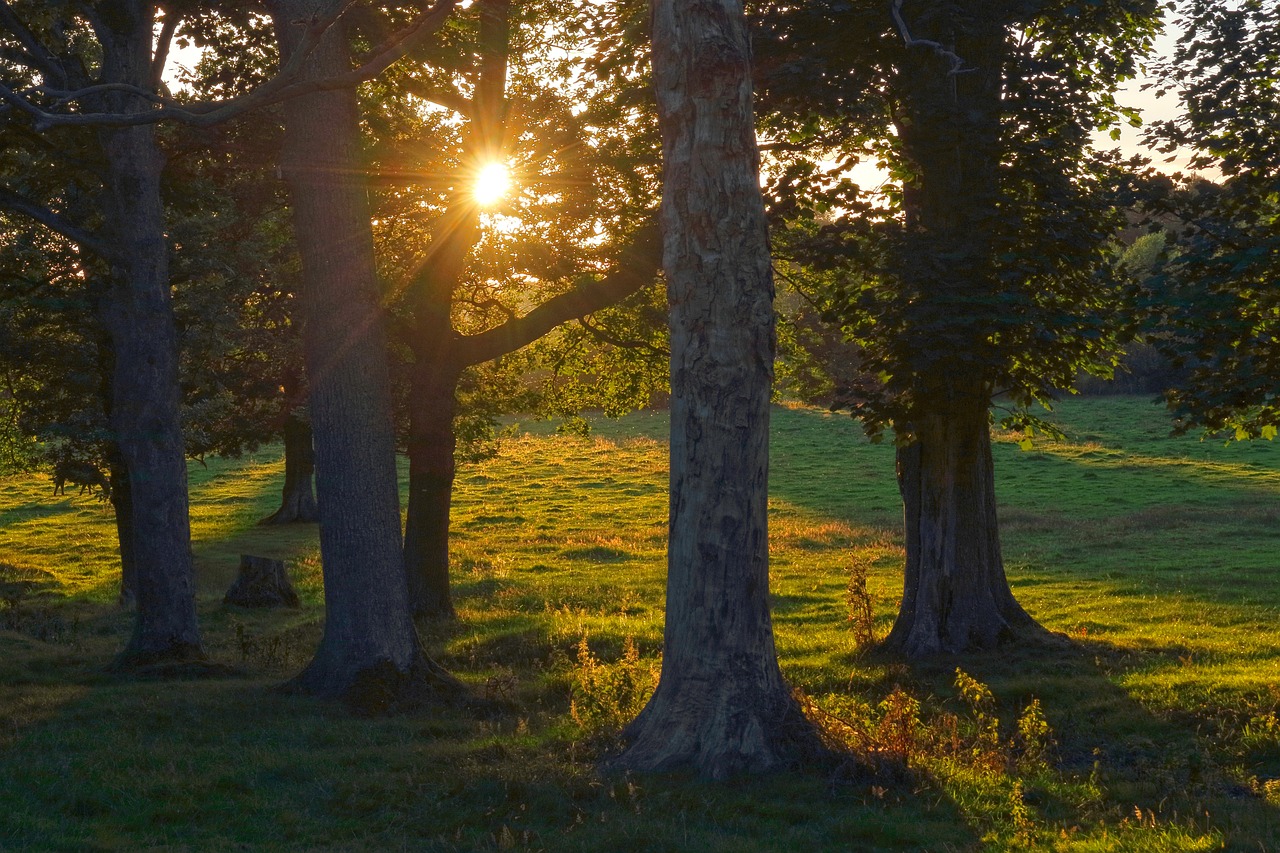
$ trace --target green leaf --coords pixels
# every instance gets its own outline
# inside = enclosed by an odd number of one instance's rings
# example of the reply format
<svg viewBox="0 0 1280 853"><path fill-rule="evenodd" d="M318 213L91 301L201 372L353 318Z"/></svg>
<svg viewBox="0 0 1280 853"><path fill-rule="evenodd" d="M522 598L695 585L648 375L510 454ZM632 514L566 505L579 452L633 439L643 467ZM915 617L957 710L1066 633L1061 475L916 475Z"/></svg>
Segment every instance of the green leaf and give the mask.
<svg viewBox="0 0 1280 853"><path fill-rule="evenodd" d="M1270 441L1274 439L1280 431L1278 431L1276 427L1272 425L1266 425L1261 427L1260 434L1263 439Z"/></svg>

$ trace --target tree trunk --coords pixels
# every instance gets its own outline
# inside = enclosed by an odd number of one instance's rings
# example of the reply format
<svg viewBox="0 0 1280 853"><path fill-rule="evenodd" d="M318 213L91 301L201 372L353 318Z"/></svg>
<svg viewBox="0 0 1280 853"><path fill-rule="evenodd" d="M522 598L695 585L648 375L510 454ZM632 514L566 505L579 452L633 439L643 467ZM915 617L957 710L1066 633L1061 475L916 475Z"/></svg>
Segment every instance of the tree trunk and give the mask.
<svg viewBox="0 0 1280 853"><path fill-rule="evenodd" d="M671 441L669 557L663 667L656 694L624 734L631 744L618 759L619 766L646 771L690 770L712 778L782 768L817 750L817 738L794 701L777 664L768 600L767 483L769 403L774 349L773 291L767 233L758 181L758 157L753 125L749 45L742 5L734 0L655 0L653 7L653 61L663 139L665 169L662 214L665 241L664 262L671 308Z"/></svg>
<svg viewBox="0 0 1280 853"><path fill-rule="evenodd" d="M903 102L897 129L913 175L904 184L904 208L909 247L901 262L905 281L918 294L912 323L922 344L911 375L908 414L898 431L910 441L898 452L897 469L903 502L907 558L901 611L884 645L912 657L983 650L1014 640L1048 636L1015 601L1009 589L1000 554L989 429L991 382L985 362L1001 284L993 270L990 219L998 215L1002 78L1006 32L998 13L985 8L963 16L951 5L936 3L913 7L912 34L949 51L963 60L964 70L957 74L951 56L924 45L909 49L900 80Z"/></svg>
<svg viewBox="0 0 1280 853"><path fill-rule="evenodd" d="M117 448L112 442L108 452L110 499L114 510L121 563L121 585L117 603L122 609L134 609L137 604L138 570L134 547L133 508L128 474Z"/></svg>
<svg viewBox="0 0 1280 853"><path fill-rule="evenodd" d="M456 391L461 369L442 358L438 364L420 357L414 365L410 401L410 436L409 443L410 477L404 558L414 616L431 619L448 619L456 616L450 594L449 567L449 539L451 500L455 469L455 437Z"/></svg>
<svg viewBox="0 0 1280 853"><path fill-rule="evenodd" d="M105 217L111 244L116 247L110 286L100 309L111 340L113 362L110 422L128 480L128 526L133 532L131 550L136 566L136 618L133 636L116 664L124 668L205 659L197 626L189 526L186 464L180 417L177 337L170 292L167 247L160 181L165 159L156 144L153 126L143 126L100 131L106 166ZM123 4L102 16L110 30L103 33L103 79L145 88L150 82L152 39L150 8L142 4ZM115 108L146 109L149 105L134 95L113 96Z"/></svg>
<svg viewBox="0 0 1280 853"><path fill-rule="evenodd" d="M1047 637L1047 633L1016 603L1007 583L1000 552L986 394L979 393L920 415L915 425L915 439L898 451L897 474L903 499L906 546L905 582L901 607L885 647L912 657L990 649L1017 639Z"/></svg>
<svg viewBox="0 0 1280 853"><path fill-rule="evenodd" d="M300 296L304 316L303 335L314 441L326 612L324 634L314 659L293 684L306 693L349 700L359 710L374 711L440 691L453 693L460 685L424 654L412 622L401 550L400 519L384 321L374 261L370 215L361 163L358 110L353 89L336 89L293 99L285 104L285 138L281 164L290 187L302 272ZM279 0L269 5L286 59L309 21L328 16L338 0ZM307 64L307 77L331 77L349 70L351 60L340 21L330 28Z"/></svg>
<svg viewBox="0 0 1280 853"><path fill-rule="evenodd" d="M266 525L301 523L312 523L318 521L318 511L313 489L314 457L312 428L309 420L293 409L286 415L283 427L283 434L285 457L285 480L282 492L282 503L278 509L259 523Z"/></svg>
<svg viewBox="0 0 1280 853"><path fill-rule="evenodd" d="M468 187L455 186L446 212L434 226L429 250L409 285L414 317L412 385L409 406L409 442L410 482L403 558L415 617L446 620L455 616L449 588L449 533L456 441L453 424L457 409L456 392L463 365L456 360L452 344L457 336L452 324L453 297L466 267L467 257L480 237L479 208ZM509 53L510 25L508 0L491 0L480 7L479 74L476 78L464 162L475 168L501 156L505 126L505 91Z"/></svg>
<svg viewBox="0 0 1280 853"><path fill-rule="evenodd" d="M127 470L118 445L113 439L102 442L103 457L106 463L110 498L114 513L121 565L121 583L117 601L121 608L132 611L137 605L138 572L134 544L133 506ZM114 372L114 357L109 335L104 327L97 340L97 366L99 373L99 393L105 417L110 423L112 408L112 379ZM103 282L96 280L90 283L95 313L101 316L103 312L103 300L109 289Z"/></svg>

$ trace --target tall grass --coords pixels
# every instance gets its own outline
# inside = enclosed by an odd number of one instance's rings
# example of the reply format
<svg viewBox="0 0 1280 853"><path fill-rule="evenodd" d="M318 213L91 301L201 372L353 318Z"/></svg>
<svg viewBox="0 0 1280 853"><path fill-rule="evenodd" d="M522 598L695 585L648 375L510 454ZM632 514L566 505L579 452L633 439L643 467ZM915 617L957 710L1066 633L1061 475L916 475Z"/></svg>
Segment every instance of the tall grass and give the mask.
<svg viewBox="0 0 1280 853"><path fill-rule="evenodd" d="M849 762L717 786L682 778L600 776L593 765L652 688L660 662L666 522L666 418L657 412L597 423L590 438L553 435L539 425L504 443L499 457L461 469L455 506L454 567L459 620L421 628L431 651L471 686L476 703L386 719L350 719L339 709L273 689L301 667L318 641L323 608L314 528L263 528L253 522L273 510L283 470L277 452L192 466L192 514L202 622L210 653L241 670L238 677L202 682L137 682L108 676L104 666L125 641L130 617L115 610L114 526L106 509L89 496L56 497L41 477L0 478L0 849L687 850L1280 850L1280 585L1276 584L1280 447L1171 439L1161 410L1139 399L1072 400L1054 414L1069 438L1022 452L1011 439L995 447L1004 549L1014 592L1033 615L1072 640L1066 650L1018 650L912 666L867 651L868 640L887 633L901 590L902 553L891 447L869 444L844 416L800 408L774 409L771 483L772 593L783 671L831 742L850 751ZM304 601L300 612L250 612L220 605L241 552L286 559Z"/></svg>

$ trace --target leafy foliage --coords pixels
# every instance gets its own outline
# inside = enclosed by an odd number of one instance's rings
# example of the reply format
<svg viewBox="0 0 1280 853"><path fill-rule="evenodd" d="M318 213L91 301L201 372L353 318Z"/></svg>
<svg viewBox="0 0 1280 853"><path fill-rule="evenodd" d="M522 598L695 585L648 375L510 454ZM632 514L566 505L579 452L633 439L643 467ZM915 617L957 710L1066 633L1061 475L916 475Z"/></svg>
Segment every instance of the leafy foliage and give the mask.
<svg viewBox="0 0 1280 853"><path fill-rule="evenodd" d="M905 46L888 9L847 3L786 5L760 9L760 98L771 166L769 187L783 276L857 345L861 377L841 387L836 403L850 407L873 434L890 424L906 425L929 384L953 374L1024 406L1069 387L1082 367L1106 371L1115 358L1115 341L1127 330L1115 310L1121 291L1106 244L1122 225L1115 204L1121 163L1091 150L1090 133L1136 117L1115 101L1116 86L1135 73L1137 58L1149 47L1158 13L1154 2L1120 0L1079 5L1050 2L995 5L966 17L934 3L907 3L901 10L924 34L931 26L963 63L955 74L923 45ZM982 120L921 94L949 74L955 88L970 85L967 75L989 72L998 65L999 111ZM939 164L952 155L991 173L989 183L968 178L972 196L937 201ZM887 183L869 193L848 177L851 166L873 162L888 172ZM957 235L927 220L941 203L968 225ZM997 45L981 48L980 32L1000 32Z"/></svg>
<svg viewBox="0 0 1280 853"><path fill-rule="evenodd" d="M1162 89L1176 92L1185 110L1183 117L1157 125L1149 136L1167 152L1180 147L1193 149L1192 169L1217 169L1221 182L1181 177L1176 186L1155 185L1159 191L1148 203L1152 212L1176 223L1177 255L1168 259L1145 292L1155 328L1173 359L1187 368L1187 379L1169 397L1182 431L1198 426L1242 439L1253 437L1273 438L1280 421L1280 299L1274 284L1280 276L1280 139L1274 129L1280 122L1280 7L1258 0L1232 4L1187 0L1179 5L1182 33L1173 56L1160 66Z"/></svg>

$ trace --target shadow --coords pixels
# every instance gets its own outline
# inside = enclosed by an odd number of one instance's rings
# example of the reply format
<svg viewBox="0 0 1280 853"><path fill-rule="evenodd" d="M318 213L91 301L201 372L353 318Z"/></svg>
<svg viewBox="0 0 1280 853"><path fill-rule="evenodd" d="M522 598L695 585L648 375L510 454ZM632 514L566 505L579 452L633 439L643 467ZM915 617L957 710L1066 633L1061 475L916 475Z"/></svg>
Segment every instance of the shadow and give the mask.
<svg viewBox="0 0 1280 853"><path fill-rule="evenodd" d="M1121 833L1221 834L1224 850L1280 850L1280 801L1255 774L1273 766L1264 755L1250 761L1222 737L1222 718L1239 712L1232 705L1207 702L1194 709L1168 709L1155 713L1120 686L1127 676L1163 665L1177 665L1187 651L1177 646L1136 649L1103 642L1071 642L1057 648L1040 646L907 662L878 650L847 660L853 672L849 688L876 701L901 684L937 707L959 714L969 713L955 685L957 667L989 687L994 695L1003 738L1016 739L1015 720L1032 701L1038 699L1051 727L1054 742L1048 773L1022 772L1026 803L1040 820L1063 826L1063 840L1102 821ZM1142 843L1158 844L1152 836Z"/></svg>
<svg viewBox="0 0 1280 853"><path fill-rule="evenodd" d="M78 511L70 499L63 498L54 503L30 503L0 511L0 527L14 525L26 522L50 518L71 513Z"/></svg>

